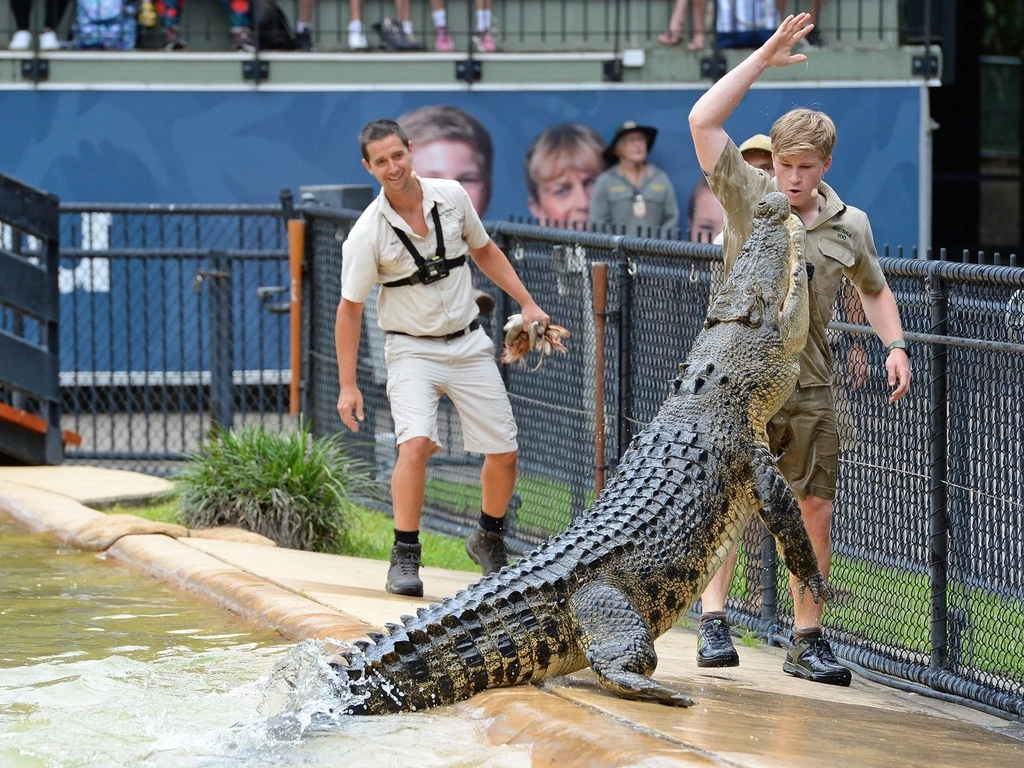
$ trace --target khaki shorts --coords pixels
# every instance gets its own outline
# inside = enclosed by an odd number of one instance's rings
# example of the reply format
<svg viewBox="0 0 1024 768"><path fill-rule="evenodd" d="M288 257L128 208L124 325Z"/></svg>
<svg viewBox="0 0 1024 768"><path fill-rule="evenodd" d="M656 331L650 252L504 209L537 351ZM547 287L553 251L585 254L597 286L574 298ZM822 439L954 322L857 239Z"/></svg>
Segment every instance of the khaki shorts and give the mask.
<svg viewBox="0 0 1024 768"><path fill-rule="evenodd" d="M396 443L400 444L414 437L427 437L435 444L435 453L442 448L438 435L438 406L442 395L447 395L457 409L461 423L465 448L468 452L487 454L507 453L517 450L517 429L507 392L497 367L493 342L483 329L478 329L456 340L423 339L389 332L385 345L385 358L388 371L387 392L395 425Z"/></svg>
<svg viewBox="0 0 1024 768"><path fill-rule="evenodd" d="M767 428L770 448L774 455L779 456L778 467L798 498L803 501L808 495L833 500L835 496L839 445L835 411L830 386L817 386L797 390L769 423Z"/></svg>

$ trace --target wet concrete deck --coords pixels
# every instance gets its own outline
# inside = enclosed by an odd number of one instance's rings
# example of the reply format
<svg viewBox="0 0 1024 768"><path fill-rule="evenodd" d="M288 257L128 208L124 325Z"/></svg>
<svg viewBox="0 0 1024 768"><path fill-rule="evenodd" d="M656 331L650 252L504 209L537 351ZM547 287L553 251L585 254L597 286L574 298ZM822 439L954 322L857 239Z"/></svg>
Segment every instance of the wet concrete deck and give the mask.
<svg viewBox="0 0 1024 768"><path fill-rule="evenodd" d="M555 680L538 689L530 686L484 693L452 709L469 708L490 718L487 737L499 744L529 744L534 765L627 766L707 765L758 768L769 766L980 766L999 768L1024 765L1024 725L961 706L893 689L856 676L848 689L800 681L782 672L782 649L738 646L742 665L726 670L700 670L694 661L696 636L691 629L675 628L656 642L660 661L655 678L697 699L697 705L686 710L621 700L602 691L588 671ZM151 534L124 535L108 548L108 555L265 626L272 626L292 640L328 636L349 641L474 582L477 574L425 567L422 572L427 594L423 600L397 597L382 591L388 563L298 551L245 542ZM140 500L168 490L165 481L131 473L73 467L65 468L0 468L0 508L35 530L47 530L65 541L100 514L92 508Z"/></svg>

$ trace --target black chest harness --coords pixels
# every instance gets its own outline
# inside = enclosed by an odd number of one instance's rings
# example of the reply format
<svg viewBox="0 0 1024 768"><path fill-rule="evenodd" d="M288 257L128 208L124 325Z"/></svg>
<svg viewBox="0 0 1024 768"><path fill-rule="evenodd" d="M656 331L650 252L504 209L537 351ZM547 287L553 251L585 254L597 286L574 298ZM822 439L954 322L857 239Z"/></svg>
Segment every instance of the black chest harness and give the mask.
<svg viewBox="0 0 1024 768"><path fill-rule="evenodd" d="M385 287L396 287L420 284L429 284L448 277L451 270L465 264L466 259L464 255L451 260L445 259L445 252L444 239L436 201L430 212L434 223L437 244L435 254L428 260L423 258L406 234L388 222L414 260L417 266L417 271L407 277L382 284Z"/></svg>

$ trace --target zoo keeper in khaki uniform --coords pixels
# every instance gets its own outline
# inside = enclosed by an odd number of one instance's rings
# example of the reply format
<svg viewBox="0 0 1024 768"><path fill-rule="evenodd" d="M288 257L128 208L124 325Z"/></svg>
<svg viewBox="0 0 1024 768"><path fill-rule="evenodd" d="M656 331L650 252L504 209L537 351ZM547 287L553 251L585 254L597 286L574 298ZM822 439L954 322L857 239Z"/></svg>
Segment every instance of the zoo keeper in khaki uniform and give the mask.
<svg viewBox="0 0 1024 768"><path fill-rule="evenodd" d="M801 373L796 392L767 426L772 452L782 456L778 466L795 493L823 576L828 577L832 548L830 530L835 492L839 443L831 391L831 360L826 331L843 275L852 281L869 323L887 350L886 368L892 404L909 391L911 375L898 309L879 265L866 213L845 204L822 178L831 165L836 133L833 121L822 112L797 108L778 118L770 133L776 179L748 164L723 128L725 121L765 69L806 61L806 55L790 53L793 46L812 31L807 13L787 17L768 41L708 89L690 111L689 122L698 160L725 212L724 253L727 274L752 230L753 209L765 193L777 190L785 193L807 229L806 260L814 267L810 285L810 326L807 343L800 359ZM821 630L822 605L800 592L798 582L790 575L794 604L794 637L782 669L791 675L821 683L850 685L850 671L839 664ZM698 666L736 666L740 661L731 640L723 609L736 562L735 547L702 596L703 617L698 632ZM863 356L852 364L864 366Z"/></svg>
<svg viewBox="0 0 1024 768"><path fill-rule="evenodd" d="M395 594L421 596L419 527L429 457L440 450L436 417L441 394L448 395L459 413L466 451L485 454L481 473L482 501L479 528L467 541L467 551L486 575L508 564L502 524L516 481L517 428L505 386L496 365L494 343L480 326L467 256L472 258L484 274L520 304L525 328L536 322L545 327L550 319L533 300L506 257L486 232L465 189L456 181L420 178L412 170L413 145L395 121L378 119L365 126L359 137L364 166L381 185L381 192L354 224L343 245L342 284L335 331L340 389L338 410L344 424L355 432L365 416L356 374L363 305L376 283L382 284L377 306L379 323L386 334L387 393L395 426L398 457L391 481L395 534L386 589Z"/></svg>

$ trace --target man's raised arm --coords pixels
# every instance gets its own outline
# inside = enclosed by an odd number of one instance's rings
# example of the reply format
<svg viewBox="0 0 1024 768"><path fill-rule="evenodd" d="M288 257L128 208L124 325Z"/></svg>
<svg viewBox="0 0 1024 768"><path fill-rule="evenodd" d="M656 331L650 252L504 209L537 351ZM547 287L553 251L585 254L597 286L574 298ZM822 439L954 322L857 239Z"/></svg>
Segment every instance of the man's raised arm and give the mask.
<svg viewBox="0 0 1024 768"><path fill-rule="evenodd" d="M699 165L707 176L711 174L729 139L723 127L725 122L753 84L764 71L771 67L780 67L808 60L805 54L791 54L791 48L814 28L809 24L810 14L803 13L787 17L768 41L710 87L695 104L689 115L689 124Z"/></svg>

